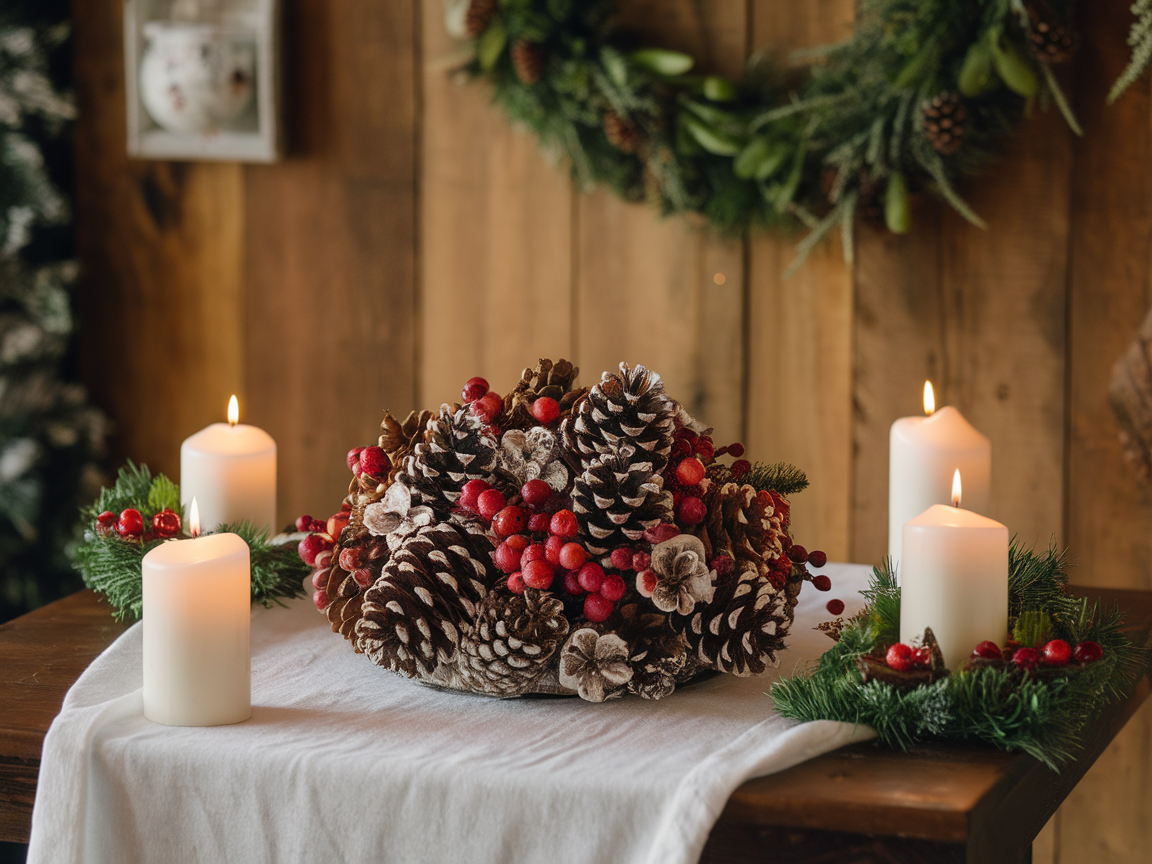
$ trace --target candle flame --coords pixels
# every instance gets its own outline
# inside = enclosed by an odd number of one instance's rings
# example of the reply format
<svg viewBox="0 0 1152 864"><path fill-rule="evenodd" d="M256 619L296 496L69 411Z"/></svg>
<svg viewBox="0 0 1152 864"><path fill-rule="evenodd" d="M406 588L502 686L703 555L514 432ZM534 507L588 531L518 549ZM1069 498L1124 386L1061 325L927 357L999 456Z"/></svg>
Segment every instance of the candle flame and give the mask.
<svg viewBox="0 0 1152 864"><path fill-rule="evenodd" d="M201 532L201 526L197 500L194 496L190 505L189 516L189 524L191 536L196 537L200 536Z"/></svg>
<svg viewBox="0 0 1152 864"><path fill-rule="evenodd" d="M934 390L930 380L926 380L924 385L923 396L923 403L925 414L930 415L934 413L935 409L935 401Z"/></svg>
<svg viewBox="0 0 1152 864"><path fill-rule="evenodd" d="M952 487L952 507L959 507L962 497L962 490L961 477L959 469L956 469L954 475Z"/></svg>
<svg viewBox="0 0 1152 864"><path fill-rule="evenodd" d="M227 412L227 418L230 425L235 426L238 422L239 416L237 396L232 395L229 402Z"/></svg>

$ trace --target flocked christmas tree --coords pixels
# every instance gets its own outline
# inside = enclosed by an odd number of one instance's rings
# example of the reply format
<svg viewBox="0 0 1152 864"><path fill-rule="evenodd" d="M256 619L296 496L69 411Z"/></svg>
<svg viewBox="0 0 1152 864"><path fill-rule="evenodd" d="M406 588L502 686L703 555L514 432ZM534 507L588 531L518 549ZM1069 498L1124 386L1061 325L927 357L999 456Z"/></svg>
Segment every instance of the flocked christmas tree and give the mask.
<svg viewBox="0 0 1152 864"><path fill-rule="evenodd" d="M99 477L91 460L103 442L102 416L88 405L83 391L67 374L73 324L70 293L77 271L72 248L69 202L65 194L71 157L69 125L75 114L73 103L60 87L67 70L68 4L59 0L7 0L0 9L0 621L81 586L66 557L65 548L72 537L78 504L96 494Z"/></svg>

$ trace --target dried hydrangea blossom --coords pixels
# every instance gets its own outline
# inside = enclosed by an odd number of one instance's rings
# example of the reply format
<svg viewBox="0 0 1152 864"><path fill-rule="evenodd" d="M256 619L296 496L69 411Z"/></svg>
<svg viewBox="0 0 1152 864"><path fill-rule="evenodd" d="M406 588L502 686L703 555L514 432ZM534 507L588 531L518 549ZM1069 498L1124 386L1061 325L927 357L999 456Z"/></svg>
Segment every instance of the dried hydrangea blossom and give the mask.
<svg viewBox="0 0 1152 864"><path fill-rule="evenodd" d="M651 569L658 576L650 598L659 610L666 612L678 611L681 615L691 614L697 602L710 603L713 597L716 574L707 567L703 543L696 537L690 535L679 535L654 546L651 555Z"/></svg>
<svg viewBox="0 0 1152 864"><path fill-rule="evenodd" d="M614 634L600 634L588 627L575 632L561 650L559 677L561 685L577 692L581 698L591 702L600 702L623 695L626 686L634 673L628 662L628 647L622 638Z"/></svg>

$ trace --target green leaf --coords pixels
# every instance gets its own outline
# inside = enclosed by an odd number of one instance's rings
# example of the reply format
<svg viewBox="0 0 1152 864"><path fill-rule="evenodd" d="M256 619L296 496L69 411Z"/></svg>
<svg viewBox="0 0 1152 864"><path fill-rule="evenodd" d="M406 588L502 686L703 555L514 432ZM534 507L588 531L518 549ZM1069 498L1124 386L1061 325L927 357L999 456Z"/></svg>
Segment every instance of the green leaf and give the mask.
<svg viewBox="0 0 1152 864"><path fill-rule="evenodd" d="M889 177L885 193L885 204L884 209L886 226L893 234L906 234L911 228L911 216L910 199L903 173L895 170Z"/></svg>
<svg viewBox="0 0 1152 864"><path fill-rule="evenodd" d="M708 126L697 118L685 113L683 118L686 129L695 141L707 151L716 155L727 156L734 156L740 152L741 146L739 141L733 137Z"/></svg>
<svg viewBox="0 0 1152 864"><path fill-rule="evenodd" d="M507 33L502 22L498 18L483 32L477 41L476 49L477 59L482 70L491 71L495 66L507 44Z"/></svg>
<svg viewBox="0 0 1152 864"><path fill-rule="evenodd" d="M601 61L610 80L618 87L623 88L627 86L628 80L628 74L627 61L619 51L611 47L604 47L601 52Z"/></svg>
<svg viewBox="0 0 1152 864"><path fill-rule="evenodd" d="M733 83L721 76L712 75L706 77L703 82L703 93L705 97L713 101L720 102L734 101L737 97L737 91Z"/></svg>
<svg viewBox="0 0 1152 864"><path fill-rule="evenodd" d="M781 187L775 201L776 212L785 212L793 200L802 178L805 154L805 147L802 145L797 147L793 158L793 162L788 176Z"/></svg>
<svg viewBox="0 0 1152 864"><path fill-rule="evenodd" d="M985 94L998 86L999 80L993 68L992 55L987 38L982 38L970 46L958 76L958 90L963 96L971 98Z"/></svg>
<svg viewBox="0 0 1152 864"><path fill-rule="evenodd" d="M181 512L179 487L172 481L164 475L158 475L152 482L148 495L148 507L151 511L158 512L169 508L177 513Z"/></svg>
<svg viewBox="0 0 1152 864"><path fill-rule="evenodd" d="M649 48L635 51L629 56L632 63L642 68L660 75L669 76L674 76L686 73L694 67L694 58L690 55L680 52L663 49Z"/></svg>
<svg viewBox="0 0 1152 864"><path fill-rule="evenodd" d="M990 50L994 67L998 75L1012 91L1026 98L1032 97L1038 89L1038 79L1033 67L1013 41L1001 37L990 44Z"/></svg>
<svg viewBox="0 0 1152 864"><path fill-rule="evenodd" d="M790 150L787 144L761 136L753 139L736 157L733 164L733 170L737 177L762 181L766 180L778 171L787 160Z"/></svg>

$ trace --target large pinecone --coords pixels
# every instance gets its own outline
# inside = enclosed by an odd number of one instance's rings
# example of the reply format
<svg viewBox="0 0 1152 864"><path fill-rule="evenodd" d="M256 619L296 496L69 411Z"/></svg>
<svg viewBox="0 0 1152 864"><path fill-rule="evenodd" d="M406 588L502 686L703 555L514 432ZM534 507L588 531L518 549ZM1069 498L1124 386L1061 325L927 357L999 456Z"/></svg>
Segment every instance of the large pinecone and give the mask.
<svg viewBox="0 0 1152 864"><path fill-rule="evenodd" d="M437 674L437 667L453 663L462 635L469 629L481 603L499 577L491 560L491 545L479 527L442 523L420 529L392 553L379 578L363 595L362 616L355 626L356 648L378 664L406 676L428 680Z"/></svg>
<svg viewBox="0 0 1152 864"><path fill-rule="evenodd" d="M1030 19L1028 34L1038 58L1047 64L1054 65L1066 62L1074 56L1079 44L1077 33L1072 28L1061 22L1046 2L1026 4Z"/></svg>
<svg viewBox="0 0 1152 864"><path fill-rule="evenodd" d="M497 11L498 5L498 0L471 0L465 15L465 29L469 37L474 39L479 37L490 25Z"/></svg>
<svg viewBox="0 0 1152 864"><path fill-rule="evenodd" d="M316 563L328 565L326 592L328 602L324 612L334 630L356 645L354 634L356 622L362 617L363 592L378 579L389 560L390 554L385 538L370 536L365 529L357 535L346 530L340 537L340 544L322 561L319 555ZM351 572L344 569L340 563L342 551L347 548L356 548L360 566Z"/></svg>
<svg viewBox="0 0 1152 864"><path fill-rule="evenodd" d="M631 445L643 452L655 471L663 470L671 450L677 406L665 393L661 377L640 365L630 368L626 363L620 363L620 374L604 372L602 378L574 408L572 414L563 421L561 428L565 447L585 468L600 455L617 453L623 445Z"/></svg>
<svg viewBox="0 0 1152 864"><path fill-rule="evenodd" d="M645 530L671 516L671 496L663 491L663 479L649 460L649 453L625 443L616 452L605 454L592 461L574 482L572 492L572 510L580 516L587 550L594 555L603 555L620 546L632 544L641 539Z"/></svg>
<svg viewBox="0 0 1152 864"><path fill-rule="evenodd" d="M388 456L392 464L392 468L387 479L390 483L402 467L404 459L421 440L428 424L436 415L426 409L419 412L411 411L402 424L389 412L385 412L378 443Z"/></svg>
<svg viewBox="0 0 1152 864"><path fill-rule="evenodd" d="M603 126L606 138L612 145L622 152L631 154L637 152L643 139L642 134L637 126L624 118L614 111L608 110L603 114Z"/></svg>
<svg viewBox="0 0 1152 864"><path fill-rule="evenodd" d="M481 603L473 623L460 640L457 661L452 668L441 671L436 682L448 687L506 697L532 692L537 681L551 666L555 653L568 634L569 626L561 601L549 593L529 588L521 595L500 591L490 592Z"/></svg>
<svg viewBox="0 0 1152 864"><path fill-rule="evenodd" d="M531 413L531 406L539 397L550 397L559 403L561 420L567 416L576 402L587 392L587 388L575 388L574 383L579 371L569 360L561 359L554 363L548 359L541 359L535 368L524 368L520 380L505 398L505 407L498 424L503 428L526 428L539 424Z"/></svg>
<svg viewBox="0 0 1152 864"><path fill-rule="evenodd" d="M521 39L513 43L511 50L511 57L516 74L525 85L533 85L540 81L544 73L548 57L547 50L542 44Z"/></svg>
<svg viewBox="0 0 1152 864"><path fill-rule="evenodd" d="M423 504L431 507L443 518L450 512L464 484L473 479L481 479L492 483L498 444L488 428L465 407L452 413L445 409L426 428L424 441L415 445L411 454L405 458L403 469L396 474L395 482L401 482L411 490L413 505Z"/></svg>
<svg viewBox="0 0 1152 864"><path fill-rule="evenodd" d="M778 588L782 588L793 565L784 554L785 545L791 545L787 533L788 507L783 498L770 491L758 491L750 485L725 482L713 484L704 497L708 518L691 532L701 538L708 564L723 575L730 569L739 570L749 567L755 568L759 575L769 579Z"/></svg>
<svg viewBox="0 0 1152 864"><path fill-rule="evenodd" d="M943 155L951 155L958 151L962 145L967 117L967 109L959 94L946 91L922 102L921 108L926 136L934 148Z"/></svg>
<svg viewBox="0 0 1152 864"><path fill-rule="evenodd" d="M685 639L672 628L666 615L643 610L637 603L628 603L619 610L619 622L613 629L628 645L629 663L633 670L633 676L627 684L628 691L647 699L657 700L671 694L677 684L691 678L697 670L696 660Z"/></svg>

